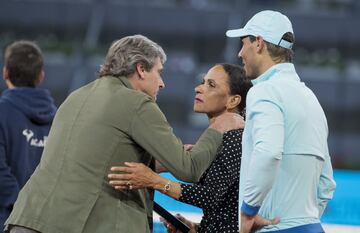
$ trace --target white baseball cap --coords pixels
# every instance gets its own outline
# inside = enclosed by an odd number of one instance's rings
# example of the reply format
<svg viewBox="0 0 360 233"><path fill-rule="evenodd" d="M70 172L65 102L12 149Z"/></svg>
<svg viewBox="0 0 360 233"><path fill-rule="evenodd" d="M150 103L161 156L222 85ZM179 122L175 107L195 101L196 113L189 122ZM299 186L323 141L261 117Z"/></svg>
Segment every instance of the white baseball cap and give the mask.
<svg viewBox="0 0 360 233"><path fill-rule="evenodd" d="M291 22L290 21L287 16L284 15L279 12L270 10L265 10L256 14L248 21L244 27L239 29L229 30L225 33L227 37L243 37L251 35L254 36L261 36L264 40L268 42L282 47L288 49L292 49L293 43L287 41L282 39L283 35L288 32L294 34Z"/></svg>

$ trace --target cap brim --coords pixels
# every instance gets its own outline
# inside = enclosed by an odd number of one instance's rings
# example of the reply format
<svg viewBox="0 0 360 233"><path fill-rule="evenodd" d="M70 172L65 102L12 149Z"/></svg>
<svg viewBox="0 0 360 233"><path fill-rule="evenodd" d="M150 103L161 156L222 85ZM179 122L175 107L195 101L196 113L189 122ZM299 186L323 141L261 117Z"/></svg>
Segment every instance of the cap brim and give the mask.
<svg viewBox="0 0 360 233"><path fill-rule="evenodd" d="M248 35L250 34L243 29L245 28L240 28L242 29L238 29L230 30L226 31L226 36L229 37L243 37Z"/></svg>

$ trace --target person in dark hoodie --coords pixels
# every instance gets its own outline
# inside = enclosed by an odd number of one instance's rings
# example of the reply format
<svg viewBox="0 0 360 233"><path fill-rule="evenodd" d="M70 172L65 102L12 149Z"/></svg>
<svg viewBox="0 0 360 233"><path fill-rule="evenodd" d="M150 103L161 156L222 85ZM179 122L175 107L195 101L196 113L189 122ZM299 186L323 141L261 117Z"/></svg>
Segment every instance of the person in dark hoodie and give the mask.
<svg viewBox="0 0 360 233"><path fill-rule="evenodd" d="M30 177L38 164L45 144L56 109L49 91L36 87L44 80L43 57L40 49L35 43L28 41L17 41L6 47L4 57L3 78L5 81L8 89L3 92L0 98L0 232L3 232L4 224L10 213L20 190Z"/></svg>

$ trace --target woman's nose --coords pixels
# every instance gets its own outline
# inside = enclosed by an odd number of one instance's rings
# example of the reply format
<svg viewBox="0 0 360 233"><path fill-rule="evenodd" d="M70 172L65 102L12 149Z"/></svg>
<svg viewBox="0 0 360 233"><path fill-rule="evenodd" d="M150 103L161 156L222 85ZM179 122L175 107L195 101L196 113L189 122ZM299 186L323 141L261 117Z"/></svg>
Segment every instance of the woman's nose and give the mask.
<svg viewBox="0 0 360 233"><path fill-rule="evenodd" d="M202 89L201 86L203 85L201 84L195 87L195 93L201 93Z"/></svg>

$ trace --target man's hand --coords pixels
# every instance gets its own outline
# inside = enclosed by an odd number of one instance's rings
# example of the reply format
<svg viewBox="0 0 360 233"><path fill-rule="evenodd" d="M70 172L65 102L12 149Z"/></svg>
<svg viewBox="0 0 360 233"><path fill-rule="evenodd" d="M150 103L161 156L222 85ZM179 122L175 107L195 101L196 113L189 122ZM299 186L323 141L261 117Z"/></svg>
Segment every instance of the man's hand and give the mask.
<svg viewBox="0 0 360 233"><path fill-rule="evenodd" d="M212 128L222 133L226 132L230 130L237 129L243 129L245 125L245 121L244 121L243 117L236 113L232 113L226 112L215 118L215 121L210 124L209 128Z"/></svg>
<svg viewBox="0 0 360 233"><path fill-rule="evenodd" d="M267 225L274 225L279 223L280 222L278 218L277 218L270 220L262 218L260 215L252 216L247 215L243 213L241 213L241 220L240 233L251 233L256 231L262 228Z"/></svg>

